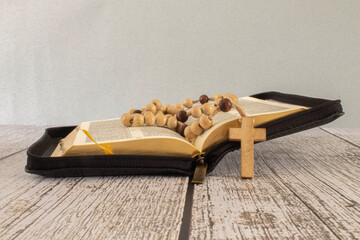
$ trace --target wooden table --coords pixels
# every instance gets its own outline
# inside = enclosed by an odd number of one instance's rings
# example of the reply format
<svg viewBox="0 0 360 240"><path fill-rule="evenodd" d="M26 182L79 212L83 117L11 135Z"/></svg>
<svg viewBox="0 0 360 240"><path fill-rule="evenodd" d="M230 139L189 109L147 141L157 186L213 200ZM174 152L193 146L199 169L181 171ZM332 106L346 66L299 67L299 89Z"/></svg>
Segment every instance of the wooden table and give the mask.
<svg viewBox="0 0 360 240"><path fill-rule="evenodd" d="M43 134L44 127L32 126L0 126L0 239L189 239L348 239L360 239L360 129L346 129L318 128L255 145L255 178L251 180L243 180L239 178L239 151L230 152L207 178L204 185L190 185L188 177L137 176L73 178L46 178L25 173L24 168L26 161L26 148Z"/></svg>

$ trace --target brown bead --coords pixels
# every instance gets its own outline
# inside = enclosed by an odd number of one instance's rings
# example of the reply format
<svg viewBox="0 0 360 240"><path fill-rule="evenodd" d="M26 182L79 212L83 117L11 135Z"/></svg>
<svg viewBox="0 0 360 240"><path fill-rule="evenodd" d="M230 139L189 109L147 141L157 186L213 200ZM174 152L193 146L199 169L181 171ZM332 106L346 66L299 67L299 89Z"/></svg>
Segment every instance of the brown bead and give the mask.
<svg viewBox="0 0 360 240"><path fill-rule="evenodd" d="M141 114L143 112L140 110L136 110L132 112L134 113L133 114L137 113Z"/></svg>
<svg viewBox="0 0 360 240"><path fill-rule="evenodd" d="M205 129L209 129L213 124L213 120L208 116L204 116L206 115L202 116L199 120L199 123L202 128Z"/></svg>
<svg viewBox="0 0 360 240"><path fill-rule="evenodd" d="M194 106L191 110L191 114L194 118L198 118L202 115L202 111L200 107L201 106Z"/></svg>
<svg viewBox="0 0 360 240"><path fill-rule="evenodd" d="M182 122L186 122L188 118L187 114L184 110L180 110L182 111L177 112L176 116L178 121Z"/></svg>
<svg viewBox="0 0 360 240"><path fill-rule="evenodd" d="M174 106L179 109L182 110L184 110L184 105L181 103L179 102L174 105Z"/></svg>
<svg viewBox="0 0 360 240"><path fill-rule="evenodd" d="M209 100L208 96L206 95L201 95L199 98L200 103L203 104L208 102Z"/></svg>
<svg viewBox="0 0 360 240"><path fill-rule="evenodd" d="M150 112L144 116L145 120L144 120L146 125L151 126L153 126L155 123L155 115L151 112Z"/></svg>
<svg viewBox="0 0 360 240"><path fill-rule="evenodd" d="M192 134L191 127L189 126L187 126L184 131L184 134L187 140L191 140L195 138L196 138L196 136L193 132Z"/></svg>
<svg viewBox="0 0 360 240"><path fill-rule="evenodd" d="M144 116L140 114L134 114L132 115L133 117L133 126L142 126L144 123Z"/></svg>
<svg viewBox="0 0 360 240"><path fill-rule="evenodd" d="M224 112L227 112L231 110L232 104L230 100L226 98L223 98L219 103L220 110Z"/></svg>
<svg viewBox="0 0 360 240"><path fill-rule="evenodd" d="M148 105L147 103L146 110L154 113L155 113L157 109L158 108L154 105L156 104L150 103Z"/></svg>
<svg viewBox="0 0 360 240"><path fill-rule="evenodd" d="M121 121L124 126L129 127L131 126L132 122L132 118L131 114L127 113L123 114L121 117Z"/></svg>
<svg viewBox="0 0 360 240"><path fill-rule="evenodd" d="M191 126L191 130L193 134L198 135L202 134L204 130L201 126L200 127L199 121L196 121L192 123Z"/></svg>
<svg viewBox="0 0 360 240"><path fill-rule="evenodd" d="M173 116L171 117L169 117L167 121L167 126L171 129L175 129L177 126L177 122L178 122L176 118Z"/></svg>
<svg viewBox="0 0 360 240"><path fill-rule="evenodd" d="M185 124L181 124L179 125L178 125L177 129L176 129L179 134L184 137L185 136L184 133L185 128L189 125Z"/></svg>
<svg viewBox="0 0 360 240"><path fill-rule="evenodd" d="M193 104L193 101L189 98L188 98L184 100L184 106L187 108L191 108Z"/></svg>
<svg viewBox="0 0 360 240"><path fill-rule="evenodd" d="M210 103L206 103L202 105L202 112L207 115L211 115L212 114L214 109L213 110L213 105Z"/></svg>
<svg viewBox="0 0 360 240"><path fill-rule="evenodd" d="M157 114L155 117L156 124L160 127L161 127L165 126L167 121L167 117L165 115L161 114Z"/></svg>

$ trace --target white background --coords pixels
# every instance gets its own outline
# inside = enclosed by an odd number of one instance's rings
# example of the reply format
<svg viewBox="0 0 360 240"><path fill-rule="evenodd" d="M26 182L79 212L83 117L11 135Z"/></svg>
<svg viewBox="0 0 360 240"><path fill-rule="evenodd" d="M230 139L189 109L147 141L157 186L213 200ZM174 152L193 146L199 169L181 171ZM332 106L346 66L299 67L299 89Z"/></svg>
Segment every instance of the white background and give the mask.
<svg viewBox="0 0 360 240"><path fill-rule="evenodd" d="M156 97L164 103L174 104L188 97L197 98L203 93L210 95L230 92L243 96L273 90L330 99L341 99L346 115L329 126L359 127L360 113L360 1L315 1L311 0L295 1L225 1L184 1L154 0L150 1L88 0L45 0L0 0L0 124L30 124L75 125L82 121L119 117L131 108L141 108Z"/></svg>

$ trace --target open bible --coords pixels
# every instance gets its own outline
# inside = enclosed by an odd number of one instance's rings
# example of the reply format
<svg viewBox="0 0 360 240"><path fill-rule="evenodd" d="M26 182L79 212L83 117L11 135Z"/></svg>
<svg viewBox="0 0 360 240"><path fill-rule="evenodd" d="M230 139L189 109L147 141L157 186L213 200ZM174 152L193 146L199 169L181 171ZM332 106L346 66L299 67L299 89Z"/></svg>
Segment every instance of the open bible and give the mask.
<svg viewBox="0 0 360 240"><path fill-rule="evenodd" d="M124 127L121 122L120 118L96 121L83 122L73 130L66 137L61 140L51 155L53 157L84 155L105 155L105 151L92 141L82 130L87 130L91 136L97 143L109 147L114 154L129 155L144 155L167 156L190 157L198 153L206 151L217 144L228 139L229 128L235 127L239 127L241 123L239 113L233 108L230 112L220 112L213 117L214 124L211 128L206 130L193 141L190 142L173 130L163 127L152 126L130 127ZM292 114L308 109L308 107L284 103L271 100L266 100L250 97L244 97L239 99L239 104L244 110L247 115L255 118L255 127ZM198 119L190 118L184 123L189 125Z"/></svg>

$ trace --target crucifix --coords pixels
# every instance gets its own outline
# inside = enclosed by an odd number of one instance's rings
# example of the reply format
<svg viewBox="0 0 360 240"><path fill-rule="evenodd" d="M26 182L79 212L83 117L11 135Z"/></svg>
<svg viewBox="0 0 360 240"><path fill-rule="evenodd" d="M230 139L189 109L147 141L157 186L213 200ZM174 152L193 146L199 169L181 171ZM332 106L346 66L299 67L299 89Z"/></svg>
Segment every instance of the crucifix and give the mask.
<svg viewBox="0 0 360 240"><path fill-rule="evenodd" d="M254 128L254 117L247 117L242 114L241 123L241 128L229 128L229 141L241 141L241 178L254 178L254 142L265 141L266 139L266 128Z"/></svg>

